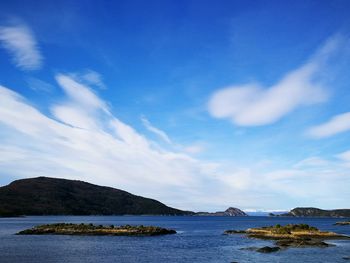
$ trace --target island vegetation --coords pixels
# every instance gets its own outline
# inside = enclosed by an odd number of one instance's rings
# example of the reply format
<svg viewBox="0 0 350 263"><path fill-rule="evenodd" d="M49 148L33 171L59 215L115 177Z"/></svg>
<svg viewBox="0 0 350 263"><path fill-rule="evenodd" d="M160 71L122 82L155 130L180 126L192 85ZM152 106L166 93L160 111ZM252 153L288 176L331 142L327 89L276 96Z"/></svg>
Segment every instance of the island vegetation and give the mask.
<svg viewBox="0 0 350 263"><path fill-rule="evenodd" d="M33 228L24 230L17 233L17 235L43 235L47 234L56 235L101 235L124 236L152 236L172 234L176 234L176 230L169 229L153 226L145 226L141 225L137 226L126 225L120 226L111 225L107 226L81 223L82 224L64 223L58 223L54 224L47 224L35 226Z"/></svg>
<svg viewBox="0 0 350 263"><path fill-rule="evenodd" d="M256 251L265 253L270 252L274 252L284 248L293 247L327 247L331 245L324 242L324 240L331 239L346 239L350 238L350 237L332 232L325 231L321 231L315 227L304 224L288 224L284 226L277 224L278 225L271 226L254 228L250 228L246 230L226 230L223 234L244 234L250 238L255 238L267 240L275 240L276 247L273 247L273 249L269 249L265 247L264 249L256 249Z"/></svg>

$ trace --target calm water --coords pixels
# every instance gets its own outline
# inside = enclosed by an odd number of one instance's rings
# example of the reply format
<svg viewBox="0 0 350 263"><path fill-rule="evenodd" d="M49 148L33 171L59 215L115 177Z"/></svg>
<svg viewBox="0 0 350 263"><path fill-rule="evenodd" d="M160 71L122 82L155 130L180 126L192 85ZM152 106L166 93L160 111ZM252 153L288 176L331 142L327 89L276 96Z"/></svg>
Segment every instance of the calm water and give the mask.
<svg viewBox="0 0 350 263"><path fill-rule="evenodd" d="M350 256L350 241L338 240L329 242L337 246L326 248L308 248L290 249L270 254L264 254L240 249L246 247L272 245L272 242L249 239L239 235L226 236L222 234L225 229L238 229L275 224L302 223L313 225L323 230L328 230L350 235L350 226L333 226L337 219L307 219L252 217L166 217L126 216L120 217L112 216L90 217L56 217L0 218L0 263L29 262L33 263L44 262L79 262L83 263L92 262L212 262L281 262L285 263L292 262L347 262L341 257ZM179 233L175 235L152 237L127 237L93 236L16 236L14 233L38 224L60 222L107 224L131 224L156 225L176 229Z"/></svg>

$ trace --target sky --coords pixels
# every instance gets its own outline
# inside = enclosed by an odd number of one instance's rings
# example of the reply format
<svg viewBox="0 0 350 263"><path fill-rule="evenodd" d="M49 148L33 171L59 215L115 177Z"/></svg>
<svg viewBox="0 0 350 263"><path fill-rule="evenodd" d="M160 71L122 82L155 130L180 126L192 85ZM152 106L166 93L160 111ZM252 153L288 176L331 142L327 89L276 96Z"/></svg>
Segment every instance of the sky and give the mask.
<svg viewBox="0 0 350 263"><path fill-rule="evenodd" d="M193 211L219 211L231 206L250 211L269 211L286 210L301 206L312 206L326 209L349 208L350 188L350 2L346 0L324 1L299 0L295 1L163 1L36 1L32 3L14 0L2 0L0 6L0 186L17 179L44 176L80 180L122 189L138 195L154 198L170 206Z"/></svg>

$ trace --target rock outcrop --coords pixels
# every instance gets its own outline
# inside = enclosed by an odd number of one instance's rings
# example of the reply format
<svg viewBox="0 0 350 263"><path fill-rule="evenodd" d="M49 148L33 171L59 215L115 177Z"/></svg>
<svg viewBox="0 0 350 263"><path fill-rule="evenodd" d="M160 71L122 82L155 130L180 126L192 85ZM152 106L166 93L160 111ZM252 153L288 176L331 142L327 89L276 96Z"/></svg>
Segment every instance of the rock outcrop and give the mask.
<svg viewBox="0 0 350 263"><path fill-rule="evenodd" d="M344 209L326 210L310 207L300 207L292 209L290 212L283 214L279 215L279 216L286 217L335 217L339 218L344 217L350 217L350 209Z"/></svg>
<svg viewBox="0 0 350 263"><path fill-rule="evenodd" d="M208 212L199 212L194 215L201 216L247 216L247 214L241 210L237 208L229 207L227 210L223 211L216 212L212 213Z"/></svg>

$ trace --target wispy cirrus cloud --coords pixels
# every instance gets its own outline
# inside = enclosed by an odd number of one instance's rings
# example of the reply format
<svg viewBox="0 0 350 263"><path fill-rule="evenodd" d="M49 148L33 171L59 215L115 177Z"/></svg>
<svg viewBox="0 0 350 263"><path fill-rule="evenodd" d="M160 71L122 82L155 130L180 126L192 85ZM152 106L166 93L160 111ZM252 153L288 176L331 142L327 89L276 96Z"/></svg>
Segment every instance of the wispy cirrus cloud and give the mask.
<svg viewBox="0 0 350 263"><path fill-rule="evenodd" d="M72 76L80 82L89 86L98 87L96 88L105 89L106 87L106 86L103 80L103 77L97 72L93 70L89 69L85 69L85 70L75 73L71 74Z"/></svg>
<svg viewBox="0 0 350 263"><path fill-rule="evenodd" d="M12 59L15 65L21 69L26 70L36 70L41 68L43 63L43 58L39 50L37 42L33 33L30 28L26 25L17 23L12 25L0 26L0 45L4 48L12 55Z"/></svg>
<svg viewBox="0 0 350 263"><path fill-rule="evenodd" d="M307 135L308 135L313 138L317 139L329 137L333 136L337 134L345 132L350 131L350 112L345 112L347 113L340 114L333 117L325 123L312 127L307 131Z"/></svg>
<svg viewBox="0 0 350 263"><path fill-rule="evenodd" d="M41 175L84 180L100 184L110 185L141 194L166 201L171 205L184 206L172 201L180 202L185 193L196 193L202 182L206 178L210 177L211 165L195 159L182 152L166 150L159 147L153 147L153 143L129 125L116 118L110 111L103 100L89 87L80 83L70 75L58 74L54 77L65 94L64 98L50 107L51 114L45 115L35 108L19 94L7 88L0 86L0 147L1 151L0 164L2 173L15 178L40 176ZM175 198L170 198L169 191L173 188L178 189L171 195L180 195Z"/></svg>
<svg viewBox="0 0 350 263"><path fill-rule="evenodd" d="M350 150L348 151L346 151L337 155L337 157L344 161L349 162L350 164Z"/></svg>
<svg viewBox="0 0 350 263"><path fill-rule="evenodd" d="M205 147L204 143L200 142L196 142L189 145L184 145L178 144L172 141L166 132L160 129L155 126L144 116L143 117L142 115L141 120L146 129L154 134L164 142L166 142L172 149L184 152L185 153L192 155L200 153L204 151Z"/></svg>
<svg viewBox="0 0 350 263"><path fill-rule="evenodd" d="M211 97L208 103L208 110L211 115L216 118L228 119L238 126L257 126L269 124L276 122L299 107L325 102L328 96L327 92L317 80L321 73L324 66L327 62L328 58L337 51L342 40L338 35L328 40L307 63L296 69L288 73L279 81L276 84L269 87L264 87L257 83L250 83L239 86L233 86L221 89L215 92Z"/></svg>
<svg viewBox="0 0 350 263"><path fill-rule="evenodd" d="M32 77L28 77L26 80L27 83L30 88L35 91L48 92L50 92L54 90L54 86L49 83L46 82L40 79Z"/></svg>
<svg viewBox="0 0 350 263"><path fill-rule="evenodd" d="M142 115L141 120L143 124L146 128L148 130L156 135L160 138L165 142L169 144L172 144L172 142L167 134L162 130L158 128L151 124L149 120L145 117L143 116Z"/></svg>
<svg viewBox="0 0 350 263"><path fill-rule="evenodd" d="M349 169L350 165L350 150L343 152L337 155L336 157L342 161L344 166L348 167Z"/></svg>

